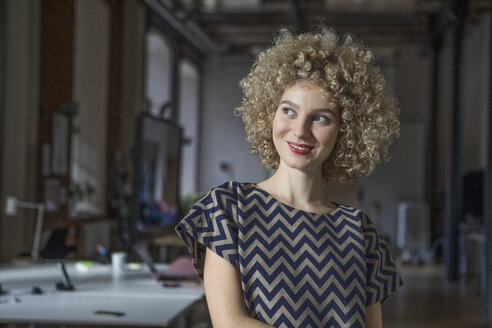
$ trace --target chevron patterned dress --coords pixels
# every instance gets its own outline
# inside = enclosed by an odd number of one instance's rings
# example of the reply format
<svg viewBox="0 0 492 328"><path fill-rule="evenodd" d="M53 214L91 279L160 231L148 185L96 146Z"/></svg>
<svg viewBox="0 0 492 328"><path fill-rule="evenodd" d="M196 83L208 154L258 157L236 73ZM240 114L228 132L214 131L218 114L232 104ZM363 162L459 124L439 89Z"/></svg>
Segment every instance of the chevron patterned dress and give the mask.
<svg viewBox="0 0 492 328"><path fill-rule="evenodd" d="M275 327L365 327L365 308L377 301L381 301L398 289L402 282L386 245L379 236L375 226L363 212L351 207L340 205L332 212L325 214L312 213L297 209L282 203L254 184L231 181L213 189L198 201L182 221L177 225L176 230L189 249L197 272L203 279L203 270L206 247L210 249L228 261L239 270L245 304L251 316Z"/></svg>

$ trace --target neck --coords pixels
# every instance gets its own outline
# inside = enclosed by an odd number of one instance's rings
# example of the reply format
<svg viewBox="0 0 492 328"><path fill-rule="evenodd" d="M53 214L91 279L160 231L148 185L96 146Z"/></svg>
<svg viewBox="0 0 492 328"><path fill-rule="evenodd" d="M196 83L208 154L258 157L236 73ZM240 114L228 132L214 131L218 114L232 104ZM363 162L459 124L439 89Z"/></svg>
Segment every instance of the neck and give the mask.
<svg viewBox="0 0 492 328"><path fill-rule="evenodd" d="M312 208L326 205L327 201L326 196L324 179L322 175L321 169L317 171L303 171L294 169L280 165L275 174L270 178L259 184L260 186L280 200L295 207L302 208Z"/></svg>

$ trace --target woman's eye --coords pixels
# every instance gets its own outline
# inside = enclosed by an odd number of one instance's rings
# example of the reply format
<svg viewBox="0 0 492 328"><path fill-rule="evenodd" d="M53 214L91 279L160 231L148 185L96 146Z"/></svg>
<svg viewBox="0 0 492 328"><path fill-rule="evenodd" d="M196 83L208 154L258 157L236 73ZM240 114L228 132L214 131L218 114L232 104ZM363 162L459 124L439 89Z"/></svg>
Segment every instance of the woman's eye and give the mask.
<svg viewBox="0 0 492 328"><path fill-rule="evenodd" d="M330 121L331 120L327 117L322 115L318 115L314 117L314 121L316 122L323 123L329 123Z"/></svg>
<svg viewBox="0 0 492 328"><path fill-rule="evenodd" d="M289 116L293 115L294 113L295 112L291 109L286 107L285 106L282 110L284 114L285 114Z"/></svg>

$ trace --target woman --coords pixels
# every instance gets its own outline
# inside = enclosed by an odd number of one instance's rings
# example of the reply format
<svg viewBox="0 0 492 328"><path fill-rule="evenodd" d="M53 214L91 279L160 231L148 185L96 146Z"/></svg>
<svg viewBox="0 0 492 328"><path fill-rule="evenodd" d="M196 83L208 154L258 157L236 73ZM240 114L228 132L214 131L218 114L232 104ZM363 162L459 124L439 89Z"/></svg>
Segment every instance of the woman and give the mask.
<svg viewBox="0 0 492 328"><path fill-rule="evenodd" d="M388 147L399 130L397 101L384 89L384 80L369 51L349 37L340 38L331 30L323 29L318 33L307 33L296 36L283 29L272 47L259 55L249 75L240 82L245 97L238 111L243 119L252 151L259 154L265 167L275 170L273 177L255 184L231 181L213 189L198 202L177 227L177 231L190 249L198 273L203 279L209 310L214 327L382 327L381 302L401 285L401 280L385 244L380 238L373 223L360 210L331 202L326 196L326 182L338 183L354 181L363 174L369 174L382 157L386 160Z"/></svg>

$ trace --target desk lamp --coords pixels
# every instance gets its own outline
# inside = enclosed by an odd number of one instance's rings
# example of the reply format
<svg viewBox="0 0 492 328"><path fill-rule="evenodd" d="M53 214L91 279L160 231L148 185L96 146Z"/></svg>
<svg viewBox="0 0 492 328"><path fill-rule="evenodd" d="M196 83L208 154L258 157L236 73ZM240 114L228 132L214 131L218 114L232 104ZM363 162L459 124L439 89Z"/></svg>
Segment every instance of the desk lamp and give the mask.
<svg viewBox="0 0 492 328"><path fill-rule="evenodd" d="M43 221L44 209L44 205L41 203L36 203L30 202L20 201L14 196L6 196L5 215L13 216L17 215L17 211L19 207L21 208L36 209L37 211L36 225L33 244L31 252L31 257L35 260L39 259L39 250Z"/></svg>

